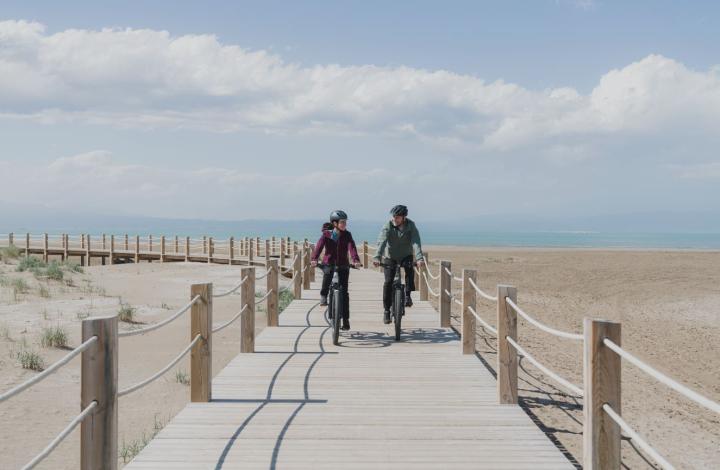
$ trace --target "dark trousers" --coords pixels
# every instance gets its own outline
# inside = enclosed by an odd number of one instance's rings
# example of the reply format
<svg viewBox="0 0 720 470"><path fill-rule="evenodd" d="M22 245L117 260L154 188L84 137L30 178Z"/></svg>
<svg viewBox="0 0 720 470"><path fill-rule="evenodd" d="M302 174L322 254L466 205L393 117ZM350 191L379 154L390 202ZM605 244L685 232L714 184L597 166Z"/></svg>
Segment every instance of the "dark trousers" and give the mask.
<svg viewBox="0 0 720 470"><path fill-rule="evenodd" d="M349 285L349 274L350 270L349 267L341 267L338 268L339 282L343 288L345 293L344 300L344 308L345 314L344 318L349 319L349 293L348 289ZM333 269L329 267L323 267L323 279L320 294L323 296L327 296L330 290L333 274Z"/></svg>
<svg viewBox="0 0 720 470"><path fill-rule="evenodd" d="M384 266L384 273L383 296L383 303L386 310L391 308L393 299L393 285L395 277L395 269L398 264L401 264L396 261L388 258L384 258L383 263L392 267ZM403 268L405 272L405 287L406 295L409 296L411 292L415 290L414 277L414 270L412 266ZM413 260L412 256L402 259L402 264Z"/></svg>

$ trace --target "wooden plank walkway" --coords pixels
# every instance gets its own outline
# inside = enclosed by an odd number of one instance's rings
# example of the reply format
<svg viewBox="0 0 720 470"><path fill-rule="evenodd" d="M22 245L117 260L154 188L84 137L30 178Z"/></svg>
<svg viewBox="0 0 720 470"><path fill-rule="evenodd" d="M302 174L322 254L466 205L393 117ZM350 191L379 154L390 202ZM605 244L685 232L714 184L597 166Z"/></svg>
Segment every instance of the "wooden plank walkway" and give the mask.
<svg viewBox="0 0 720 470"><path fill-rule="evenodd" d="M459 468L516 469L570 469L575 468L517 405L497 405L496 382L475 355L462 355L459 339L452 330L439 328L439 316L428 302L418 302L407 313L404 325L406 333L402 342L394 343L390 325L382 325L380 293L382 278L376 271L364 270L351 272L351 332L343 335L340 346L333 347L323 311L317 304L319 283L304 293L304 300L296 300L280 315L280 327L266 328L256 339L256 354L240 354L213 379L213 402L193 403L184 408L125 469L349 469Z"/></svg>

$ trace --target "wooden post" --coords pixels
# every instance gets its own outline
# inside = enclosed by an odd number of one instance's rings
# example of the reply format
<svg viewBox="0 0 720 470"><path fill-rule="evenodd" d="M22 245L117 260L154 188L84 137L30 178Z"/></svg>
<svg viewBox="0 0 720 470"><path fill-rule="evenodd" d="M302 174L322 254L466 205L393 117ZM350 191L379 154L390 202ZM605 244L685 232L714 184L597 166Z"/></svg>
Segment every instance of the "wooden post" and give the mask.
<svg viewBox="0 0 720 470"><path fill-rule="evenodd" d="M185 262L189 262L190 250L190 238L191 237L187 236L185 238Z"/></svg>
<svg viewBox="0 0 720 470"><path fill-rule="evenodd" d="M507 303L504 299L509 298L517 304L517 290L514 286L497 285L497 328L498 332L497 339L498 348L497 363L497 376L498 398L500 404L518 404L518 365L517 352L506 338L510 337L517 342L517 314Z"/></svg>
<svg viewBox="0 0 720 470"><path fill-rule="evenodd" d="M445 270L451 270L451 261L441 261L440 268L440 281L439 285L440 295L440 326L444 328L450 327L450 317L452 302L451 296L446 291L451 292L452 286L452 275Z"/></svg>
<svg viewBox="0 0 720 470"><path fill-rule="evenodd" d="M302 275L301 258L298 254L298 256L294 257L293 268L293 289L294 299L302 299ZM298 253L296 244L295 243L294 248L295 253Z"/></svg>
<svg viewBox="0 0 720 470"><path fill-rule="evenodd" d="M427 276L429 265L428 261L427 254L424 254L424 266L418 269L418 273L419 281L418 279L419 291L419 301L428 301L429 297L429 293L427 284L423 276L423 272Z"/></svg>
<svg viewBox="0 0 720 470"><path fill-rule="evenodd" d="M124 249L125 251L129 251L129 237L127 233L125 234L124 235Z"/></svg>
<svg viewBox="0 0 720 470"><path fill-rule="evenodd" d="M267 292L271 292L268 297L267 302L267 326L278 326L279 322L279 264L277 258L269 261L268 269L270 270L266 278L267 280Z"/></svg>
<svg viewBox="0 0 720 470"><path fill-rule="evenodd" d="M135 258L134 260L136 264L139 263L140 259L140 242L139 235L135 235Z"/></svg>
<svg viewBox="0 0 720 470"><path fill-rule="evenodd" d="M69 236L68 234L64 234L63 238L64 240L63 244L64 260L69 260Z"/></svg>
<svg viewBox="0 0 720 470"><path fill-rule="evenodd" d="M308 290L310 289L310 271L313 269L310 265L310 251L308 246L304 245L302 251L303 254L302 273L303 289Z"/></svg>
<svg viewBox="0 0 720 470"><path fill-rule="evenodd" d="M369 267L369 252L368 243L367 241L363 241L362 256L363 264L366 269Z"/></svg>
<svg viewBox="0 0 720 470"><path fill-rule="evenodd" d="M247 278L241 288L241 293L242 305L241 307L244 311L241 316L241 353L254 353L255 325L255 268L251 266L241 269L241 279Z"/></svg>
<svg viewBox="0 0 720 470"><path fill-rule="evenodd" d="M113 234L111 234L110 237L110 247L109 256L108 261L109 259L109 264L112 265L114 264L115 246L115 238Z"/></svg>
<svg viewBox="0 0 720 470"><path fill-rule="evenodd" d="M476 282L476 270L462 269L462 300L461 325L462 354L475 354L476 329L475 318L470 311L471 308L476 311L476 292L469 280Z"/></svg>
<svg viewBox="0 0 720 470"><path fill-rule="evenodd" d="M174 236L174 252L175 254L179 253L179 238L176 234L176 236Z"/></svg>
<svg viewBox="0 0 720 470"><path fill-rule="evenodd" d="M25 252L26 257L29 257L30 253L30 233L26 233L26 237L25 244L26 245Z"/></svg>
<svg viewBox="0 0 720 470"><path fill-rule="evenodd" d="M46 264L49 261L48 244L48 234L44 232L43 245L43 259Z"/></svg>
<svg viewBox="0 0 720 470"><path fill-rule="evenodd" d="M252 239L248 239L250 240L247 240L246 248L248 253L248 265L251 266L253 265L254 253L254 245L253 247L254 240Z"/></svg>
<svg viewBox="0 0 720 470"><path fill-rule="evenodd" d="M153 237L154 236L150 235L148 237L148 251L151 252L153 251Z"/></svg>
<svg viewBox="0 0 720 470"><path fill-rule="evenodd" d="M260 248L260 237L255 237L255 248L256 250L255 255L259 258L261 253Z"/></svg>
<svg viewBox="0 0 720 470"><path fill-rule="evenodd" d="M309 262L308 268L309 270L309 275L310 281L311 283L315 282L316 270ZM310 244L308 248L308 254L310 260L312 257L312 253L314 250L314 245Z"/></svg>
<svg viewBox="0 0 720 470"><path fill-rule="evenodd" d="M276 238L277 237L273 236L271 238L271 255L274 255L276 250Z"/></svg>
<svg viewBox="0 0 720 470"><path fill-rule="evenodd" d="M85 262L85 266L90 266L91 264L91 235L87 233L86 238L86 243L85 247L86 251L85 250L86 257Z"/></svg>
<svg viewBox="0 0 720 470"><path fill-rule="evenodd" d="M9 243L10 246L14 245L14 235L11 231L8 235L8 239Z"/></svg>
<svg viewBox="0 0 720 470"><path fill-rule="evenodd" d="M106 235L104 232L102 235L102 250L106 250Z"/></svg>
<svg viewBox="0 0 720 470"><path fill-rule="evenodd" d="M162 235L160 241L160 262L163 263L165 262L166 244L166 239L164 235Z"/></svg>
<svg viewBox="0 0 720 470"><path fill-rule="evenodd" d="M229 249L228 260L228 264L231 265L233 264L234 252L234 237L230 237L229 240Z"/></svg>
<svg viewBox="0 0 720 470"><path fill-rule="evenodd" d="M621 430L602 408L605 403L609 404L617 414L621 415L621 358L602 343L605 337L619 346L621 345L621 324L603 320L584 318L584 379L583 468L587 470L618 470L621 466Z"/></svg>
<svg viewBox="0 0 720 470"><path fill-rule="evenodd" d="M284 268L285 266L285 260L286 256L285 249L286 251L285 244L285 240L281 236L280 241L280 245L279 258L280 262L279 263L280 267Z"/></svg>
<svg viewBox="0 0 720 470"><path fill-rule="evenodd" d="M90 319L82 321L82 338L83 342L97 335L97 342L81 353L81 410L85 408L95 401L97 405L92 415L82 421L81 426L81 470L116 470L118 458L117 442L118 416L117 398L118 376L118 316L111 317Z"/></svg>
<svg viewBox="0 0 720 470"><path fill-rule="evenodd" d="M209 237L207 241L207 263L210 264L212 260L213 252L213 238Z"/></svg>
<svg viewBox="0 0 720 470"><path fill-rule="evenodd" d="M207 252L207 236L203 236L203 254L206 254Z"/></svg>
<svg viewBox="0 0 720 470"><path fill-rule="evenodd" d="M191 325L190 338L191 342L199 334L202 338L191 350L191 402L209 402L212 397L211 389L212 369L212 282L203 284L195 284L191 286L190 298L192 299L197 295L201 296L199 300L191 306Z"/></svg>
<svg viewBox="0 0 720 470"><path fill-rule="evenodd" d="M265 240L264 248L265 252L264 254L265 258L265 267L267 268L269 265L271 249L270 240L266 239Z"/></svg>

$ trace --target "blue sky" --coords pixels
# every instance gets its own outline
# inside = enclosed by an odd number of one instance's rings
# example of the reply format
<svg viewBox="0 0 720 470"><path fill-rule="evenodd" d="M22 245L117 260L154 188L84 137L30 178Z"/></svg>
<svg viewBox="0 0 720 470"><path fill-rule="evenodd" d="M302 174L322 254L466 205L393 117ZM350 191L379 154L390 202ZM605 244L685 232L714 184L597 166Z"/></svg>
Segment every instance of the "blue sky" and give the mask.
<svg viewBox="0 0 720 470"><path fill-rule="evenodd" d="M0 191L0 201L99 210L110 207L129 214L234 219L261 217L317 217L338 205L365 219L402 200L420 217L436 219L504 212L546 216L720 209L720 124L720 6L715 2L635 1L631 2L537 1L517 2L3 2L0 17L0 99L0 170L12 178Z"/></svg>

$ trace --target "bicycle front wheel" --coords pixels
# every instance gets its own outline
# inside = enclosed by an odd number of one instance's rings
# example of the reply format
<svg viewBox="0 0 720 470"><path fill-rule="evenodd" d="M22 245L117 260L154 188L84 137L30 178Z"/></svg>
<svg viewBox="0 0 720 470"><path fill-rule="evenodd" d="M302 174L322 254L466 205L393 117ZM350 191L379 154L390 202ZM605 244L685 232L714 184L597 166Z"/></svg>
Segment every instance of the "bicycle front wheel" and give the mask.
<svg viewBox="0 0 720 470"><path fill-rule="evenodd" d="M339 342L339 338L341 317L343 316L343 309L342 294L340 290L334 290L332 298L332 305L331 305L333 313L332 325L333 335L333 344L338 346Z"/></svg>
<svg viewBox="0 0 720 470"><path fill-rule="evenodd" d="M393 307L393 317L395 333L395 340L400 342L402 332L401 323L403 314L404 306L404 289L395 289Z"/></svg>

